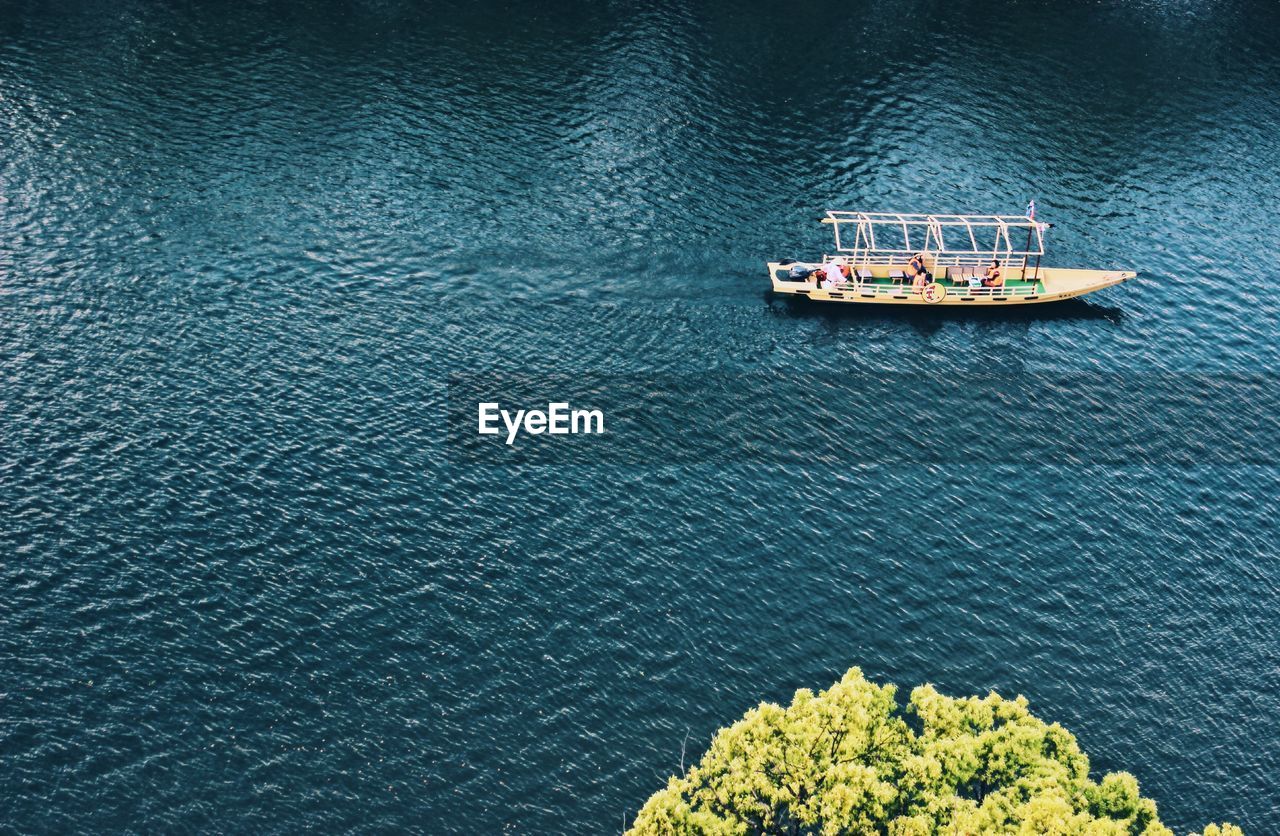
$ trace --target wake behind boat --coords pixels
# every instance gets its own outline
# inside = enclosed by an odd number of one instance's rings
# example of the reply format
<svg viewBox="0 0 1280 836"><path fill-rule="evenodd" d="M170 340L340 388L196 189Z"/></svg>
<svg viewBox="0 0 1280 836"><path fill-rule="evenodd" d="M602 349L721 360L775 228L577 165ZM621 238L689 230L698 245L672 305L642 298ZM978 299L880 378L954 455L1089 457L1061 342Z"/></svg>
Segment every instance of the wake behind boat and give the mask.
<svg viewBox="0 0 1280 836"><path fill-rule="evenodd" d="M1050 302L1081 296L1135 278L1136 272L1044 267L1040 263L1044 250L1044 233L1051 225L1035 221L1033 202L1026 216L971 215L938 215L828 211L822 222L833 226L836 253L812 264L786 260L768 264L774 292L830 302L917 305L1002 305Z"/></svg>

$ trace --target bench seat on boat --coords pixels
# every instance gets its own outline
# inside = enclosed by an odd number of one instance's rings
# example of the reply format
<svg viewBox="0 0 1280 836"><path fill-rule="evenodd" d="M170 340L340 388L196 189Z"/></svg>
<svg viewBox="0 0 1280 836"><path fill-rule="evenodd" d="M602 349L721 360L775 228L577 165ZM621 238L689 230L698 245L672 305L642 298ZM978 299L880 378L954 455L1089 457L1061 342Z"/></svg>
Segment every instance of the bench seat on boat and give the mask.
<svg viewBox="0 0 1280 836"><path fill-rule="evenodd" d="M971 278L979 278L978 274L975 267L950 266L946 268L946 278L951 281L957 283L962 283L966 282Z"/></svg>

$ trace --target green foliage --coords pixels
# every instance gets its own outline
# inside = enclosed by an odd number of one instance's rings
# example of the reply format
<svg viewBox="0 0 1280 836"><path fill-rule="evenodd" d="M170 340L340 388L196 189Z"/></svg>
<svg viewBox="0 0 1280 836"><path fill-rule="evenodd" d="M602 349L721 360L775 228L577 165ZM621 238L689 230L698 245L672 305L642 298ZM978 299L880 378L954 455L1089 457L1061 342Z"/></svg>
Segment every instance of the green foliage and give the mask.
<svg viewBox="0 0 1280 836"><path fill-rule="evenodd" d="M1087 834L1091 836L1173 836L1158 819L1155 802L1140 795L1137 780L1129 773L1109 773L1096 783L1089 778L1089 762L1072 735L1058 724L1047 724L1029 713L1026 699L1006 700L993 693L985 697L950 698L925 685L915 688L904 711L897 702L895 686L873 684L856 667L820 695L805 689L797 691L789 708L765 702L716 735L701 761L649 798L630 831L638 836L665 834L886 834L890 836L931 836L935 834ZM1203 836L1243 836L1234 825L1209 825Z"/></svg>

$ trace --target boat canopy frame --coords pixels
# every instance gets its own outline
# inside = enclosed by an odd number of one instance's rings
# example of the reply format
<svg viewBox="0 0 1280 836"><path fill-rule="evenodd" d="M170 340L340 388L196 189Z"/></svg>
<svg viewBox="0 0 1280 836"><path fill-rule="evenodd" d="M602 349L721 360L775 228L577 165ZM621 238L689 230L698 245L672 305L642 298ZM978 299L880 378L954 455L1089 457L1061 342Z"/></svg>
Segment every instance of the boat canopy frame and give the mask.
<svg viewBox="0 0 1280 836"><path fill-rule="evenodd" d="M1008 269L1022 268L1025 277L1028 258L1035 256L1038 277L1039 261L1044 252L1044 231L1050 226L1029 216L937 214L919 214L828 210L821 222L833 225L837 252L848 255L854 265L895 264L904 262L916 253L923 253L936 269L947 266L975 266L992 259L1000 259ZM901 232L903 248L878 245L875 230L886 227L895 228L894 236ZM847 226L854 227L851 245ZM994 241L988 239L994 229ZM913 243L913 231L919 244ZM979 244L980 233L985 241ZM843 237L841 227L847 227ZM1025 241L1020 240L1025 229Z"/></svg>

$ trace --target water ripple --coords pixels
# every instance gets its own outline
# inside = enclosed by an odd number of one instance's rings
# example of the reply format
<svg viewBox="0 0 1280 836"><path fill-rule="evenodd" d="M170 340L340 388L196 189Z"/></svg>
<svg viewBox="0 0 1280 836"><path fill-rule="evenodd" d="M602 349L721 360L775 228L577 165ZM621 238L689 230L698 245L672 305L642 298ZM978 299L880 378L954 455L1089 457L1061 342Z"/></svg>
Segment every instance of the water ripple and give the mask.
<svg viewBox="0 0 1280 836"><path fill-rule="evenodd" d="M449 375L547 371L600 379L802 368L824 383L804 406L848 418L847 370L1080 369L1114 373L1261 371L1277 364L1277 301L1261 274L1278 243L1268 196L1280 191L1274 6L1158 0L1076 8L887 1L861 16L838 4L719 6L373 2L172 6L133 0L104 8L71 1L0 11L0 584L0 752L4 824L20 831L410 829L438 832L597 832L617 826L718 727L752 704L827 683L850 664L904 685L927 680L950 692L1015 691L1076 732L1098 768L1134 770L1176 830L1227 817L1258 833L1280 829L1273 789L1280 668L1271 603L1279 591L1271 468L772 464L751 455L713 465L502 467L450 463L443 432ZM962 316L819 310L766 299L763 260L827 247L817 216L827 206L1016 212L1033 196L1051 221L1055 264L1139 267L1139 281L1056 311ZM748 423L769 392L744 391L725 421ZM901 401L855 418L872 427L914 408Z"/></svg>

